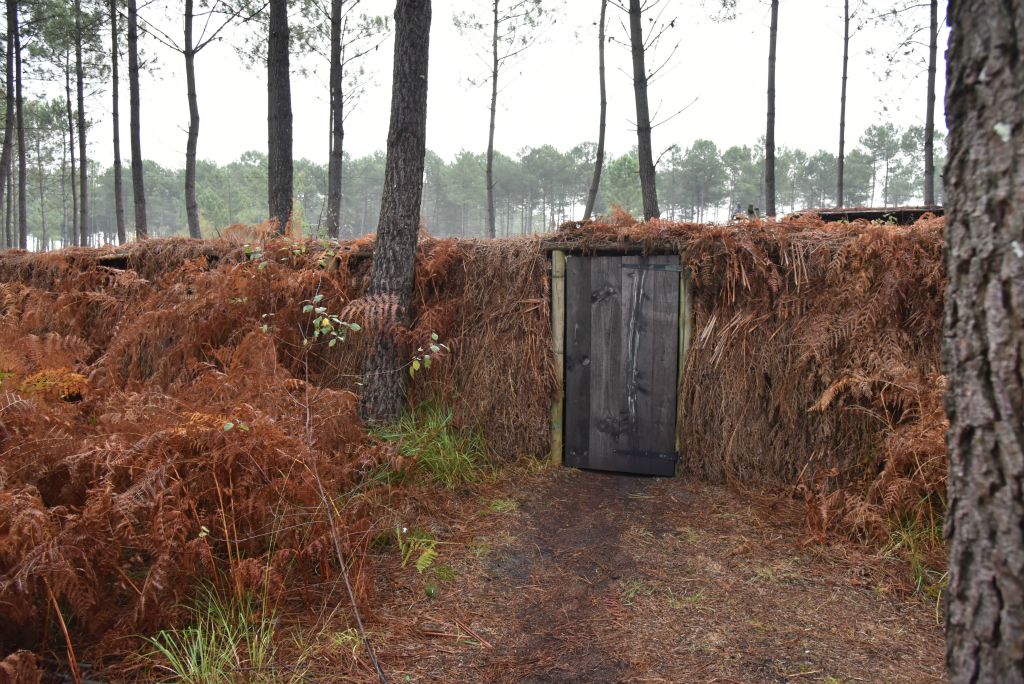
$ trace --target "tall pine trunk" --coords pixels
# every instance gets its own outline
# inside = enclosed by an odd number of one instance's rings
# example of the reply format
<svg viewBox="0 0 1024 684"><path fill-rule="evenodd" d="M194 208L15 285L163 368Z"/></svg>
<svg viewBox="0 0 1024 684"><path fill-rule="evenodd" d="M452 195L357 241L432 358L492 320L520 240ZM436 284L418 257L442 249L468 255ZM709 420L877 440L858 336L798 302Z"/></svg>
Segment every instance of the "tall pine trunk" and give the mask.
<svg viewBox="0 0 1024 684"><path fill-rule="evenodd" d="M292 140L292 115L290 89L289 52L288 0L269 0L268 71L268 202L270 219L277 221L279 232L283 234L287 229L292 207L293 179Z"/></svg>
<svg viewBox="0 0 1024 684"><path fill-rule="evenodd" d="M491 238L496 237L494 194L493 162L494 158L494 142L498 85L499 63L498 49L499 45L499 0L492 0L493 17L492 34L491 90L489 127L488 142L486 154L486 168L485 172L487 223L486 228L486 237Z"/></svg>
<svg viewBox="0 0 1024 684"><path fill-rule="evenodd" d="M148 229L144 179L144 170L141 149L140 98L138 46L137 11L136 0L128 0L128 18L127 35L129 66L131 166L135 223L135 234L137 241L148 238Z"/></svg>
<svg viewBox="0 0 1024 684"><path fill-rule="evenodd" d="M39 197L40 206L41 236L40 241L41 251L48 251L49 243L47 231L44 180L44 171L42 163L41 146L41 136L37 135L35 140L36 144L36 155Z"/></svg>
<svg viewBox="0 0 1024 684"><path fill-rule="evenodd" d="M330 116L330 143L328 167L328 202L326 224L328 236L336 239L340 237L344 133L343 108L343 76L341 28L342 18L343 0L331 0L329 96Z"/></svg>
<svg viewBox="0 0 1024 684"><path fill-rule="evenodd" d="M429 0L397 0L395 15L395 44L391 111L383 194L368 295L394 296L397 306L397 325L407 325L415 275L415 254L420 214L424 165L427 109L427 85L431 4ZM404 400L405 374L401 347L390 329L377 333L375 344L365 363L365 383L361 399L361 414L369 421L392 421L400 415Z"/></svg>
<svg viewBox="0 0 1024 684"><path fill-rule="evenodd" d="M1024 0L952 0L947 13L951 29L947 59L946 107L950 146L945 181L947 204L946 234L948 287L946 294L944 361L949 380L946 404L950 425L947 435L949 455L948 508L945 531L950 541L946 647L949 680L954 684L983 682L1024 683L1024 429L1024 230L1024 39Z"/></svg>
<svg viewBox="0 0 1024 684"><path fill-rule="evenodd" d="M641 5L640 0L629 0L629 18L634 92L637 122L639 173L644 215L646 221L660 216L656 186L656 173L654 165L648 97L648 78L645 65L645 53L642 28Z"/></svg>
<svg viewBox="0 0 1024 684"><path fill-rule="evenodd" d="M196 164L197 146L200 122L195 79L195 51L193 43L193 0L185 0L184 50L189 116L189 125L187 137L185 175L185 194L186 212L189 234L193 238L201 238L198 204L196 194Z"/></svg>
<svg viewBox="0 0 1024 684"><path fill-rule="evenodd" d="M839 131L839 150L837 160L837 181L836 206L840 208L844 206L845 141L846 113L848 69L849 49L849 29L850 23L849 0L844 0L844 7L843 62L842 66L841 99Z"/></svg>
<svg viewBox="0 0 1024 684"><path fill-rule="evenodd" d="M584 222L589 221L593 213L599 188L604 163L607 109L607 100L605 74L605 33L607 0L601 0L598 37L599 47L598 51L599 63L598 69L600 98L599 131L594 171L587 197L586 205L583 217Z"/></svg>
<svg viewBox="0 0 1024 684"><path fill-rule="evenodd" d="M15 77L17 116L18 161L18 244L20 249L27 249L27 152L25 138L24 103L23 90L21 43L20 31L14 34L16 72Z"/></svg>
<svg viewBox="0 0 1024 684"><path fill-rule="evenodd" d="M16 107L14 81L15 46L13 40L7 40L6 45L6 61L5 68L6 78L5 111L5 124L3 145L0 154L0 208L2 208L8 179L11 172L14 134L15 111ZM18 23L18 0L6 0L7 36L16 36L19 30ZM5 244L9 247L13 246L13 236L8 233L5 237Z"/></svg>
<svg viewBox="0 0 1024 684"><path fill-rule="evenodd" d="M67 168L67 147L66 138L62 135L62 153L60 177L62 217L61 232L61 248L66 247L71 243L68 239L68 218L67 195L67 182L66 178Z"/></svg>
<svg viewBox="0 0 1024 684"><path fill-rule="evenodd" d="M80 235L79 228L77 170L74 132L75 128L71 99L71 71L70 54L66 51L64 68L65 74L65 98L70 154L70 170L72 205L72 229L70 241L72 245L79 245Z"/></svg>
<svg viewBox="0 0 1024 684"><path fill-rule="evenodd" d="M116 224L118 243L123 245L126 241L125 216L124 212L122 166L120 146L119 86L119 58L117 4L117 0L109 0L109 13L111 29L111 71L112 103L113 153L114 195Z"/></svg>
<svg viewBox="0 0 1024 684"><path fill-rule="evenodd" d="M936 94L935 90L938 30L938 0L930 0L929 56L927 86L927 105L924 138L924 204L930 206L935 204L934 134L934 122Z"/></svg>
<svg viewBox="0 0 1024 684"><path fill-rule="evenodd" d="M84 87L83 38L81 16L81 0L75 0L74 8L75 14L75 39L77 102L78 110L77 114L79 153L79 228L80 232L79 239L82 246L88 246L88 182L87 133Z"/></svg>
<svg viewBox="0 0 1024 684"><path fill-rule="evenodd" d="M767 111L767 120L765 144L765 200L766 204L765 215L773 218L776 214L775 143L775 75L778 14L779 0L771 0L770 40L768 66Z"/></svg>

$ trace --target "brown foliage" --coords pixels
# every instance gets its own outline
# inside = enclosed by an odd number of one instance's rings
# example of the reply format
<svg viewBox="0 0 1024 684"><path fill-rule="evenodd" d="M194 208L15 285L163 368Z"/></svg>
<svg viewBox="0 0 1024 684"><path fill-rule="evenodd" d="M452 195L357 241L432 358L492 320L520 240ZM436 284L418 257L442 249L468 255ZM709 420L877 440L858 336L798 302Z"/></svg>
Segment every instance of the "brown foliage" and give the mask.
<svg viewBox="0 0 1024 684"><path fill-rule="evenodd" d="M619 214L591 225L566 224L554 241L576 250L625 249L680 253L688 267L696 325L680 392L679 430L684 468L705 478L780 491L793 486L806 499L809 525L818 534L837 531L861 538L884 539L892 517L928 518L931 524L942 514L946 469L940 352L944 295L943 220L927 215L911 228L867 223L824 223L813 214L777 222L756 220L720 227L657 221L641 223Z"/></svg>
<svg viewBox="0 0 1024 684"><path fill-rule="evenodd" d="M64 651L47 609L50 589L65 614L75 648L91 658L131 646L118 637L149 633L176 620L201 581L237 591L263 581L275 590L321 582L337 568L316 479L333 494L353 493L341 513L343 553L353 559L357 590L364 600L370 587L358 558L372 536L390 527L370 474L407 465L393 449L368 439L356 416L356 382L368 336L356 332L342 345L304 344L315 316L302 310L314 297L333 314L401 337L411 355L436 333L455 353L419 375L409 390L416 398L439 397L467 424L493 412L485 427L498 457L539 450L545 441L548 402L553 394L544 257L533 240L497 251L485 244L421 239L411 328L393 330L395 301L363 296L368 279L367 240L327 250L320 245L270 238L236 228L222 241L148 241L125 250L74 250L38 255L13 252L0 256L0 511L0 656L20 647L51 649L58 659ZM251 248L240 241L255 234L264 242Z"/></svg>

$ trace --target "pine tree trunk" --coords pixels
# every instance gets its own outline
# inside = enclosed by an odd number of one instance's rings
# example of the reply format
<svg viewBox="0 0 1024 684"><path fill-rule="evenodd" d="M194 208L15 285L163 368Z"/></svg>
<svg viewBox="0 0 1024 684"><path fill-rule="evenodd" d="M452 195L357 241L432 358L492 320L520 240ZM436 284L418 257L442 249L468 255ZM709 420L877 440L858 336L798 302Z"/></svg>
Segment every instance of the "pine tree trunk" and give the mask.
<svg viewBox="0 0 1024 684"><path fill-rule="evenodd" d="M326 223L328 236L335 239L340 238L344 133L343 108L343 74L341 32L343 0L331 0L331 7L329 93L330 103L330 146L328 166L328 201Z"/></svg>
<svg viewBox="0 0 1024 684"><path fill-rule="evenodd" d="M75 41L78 120L79 166L79 216L80 243L83 247L88 245L88 182L87 127L85 109L83 51L83 39L81 19L81 0L75 0Z"/></svg>
<svg viewBox="0 0 1024 684"><path fill-rule="evenodd" d="M499 64L498 48L499 14L499 0L492 0L493 16L491 80L491 88L489 130L486 158L485 183L486 187L486 206L487 212L486 237L491 238L496 237L495 230L494 181L493 176L494 142Z"/></svg>
<svg viewBox="0 0 1024 684"><path fill-rule="evenodd" d="M927 87L927 106L924 136L924 204L930 206L935 205L934 133L934 122L936 94L935 90L938 31L938 0L930 0L930 11L929 56Z"/></svg>
<svg viewBox="0 0 1024 684"><path fill-rule="evenodd" d="M188 106L189 110L189 125L187 137L185 175L185 198L187 222L190 237L197 239L201 238L198 204L196 194L196 164L197 146L200 122L195 79L195 52L193 42L193 0L185 0L184 47L183 53L185 61Z"/></svg>
<svg viewBox="0 0 1024 684"><path fill-rule="evenodd" d="M594 172L588 192L585 210L582 218L583 222L589 221L593 213L599 188L604 163L607 107L607 101L605 75L605 49L604 51L607 0L601 0L598 39L599 37L599 49L598 53L599 61L599 84L600 98L599 131Z"/></svg>
<svg viewBox="0 0 1024 684"><path fill-rule="evenodd" d="M28 230L27 225L27 152L25 138L24 105L22 69L21 42L20 32L14 34L16 72L15 77L17 116L18 159L18 244L20 249L27 249Z"/></svg>
<svg viewBox="0 0 1024 684"><path fill-rule="evenodd" d="M37 135L35 140L36 144L36 155L40 209L41 229L41 237L40 241L41 247L41 251L48 251L49 244L47 231L45 199L44 180L44 170L42 165L41 144L41 136Z"/></svg>
<svg viewBox="0 0 1024 684"><path fill-rule="evenodd" d="M13 224L14 184L14 171L12 167L9 171L7 179L7 195L6 210L5 227L8 244L13 247L15 243L13 232L14 231Z"/></svg>
<svg viewBox="0 0 1024 684"><path fill-rule="evenodd" d="M369 295L394 295L398 300L398 324L407 325L414 281L415 253L420 215L425 151L428 64L431 5L430 0L398 0L395 12L395 43L391 113L384 187L369 290ZM391 421L397 419L403 406L406 373L401 349L391 332L377 334L376 342L365 363L365 385L361 400L361 414L369 421Z"/></svg>
<svg viewBox="0 0 1024 684"><path fill-rule="evenodd" d="M137 17L137 7L136 0L128 0L128 18L127 35L129 66L131 167L136 240L145 240L148 236L148 230L143 161L141 149L140 98Z"/></svg>
<svg viewBox="0 0 1024 684"><path fill-rule="evenodd" d="M111 28L111 76L112 98L113 158L115 214L118 244L126 243L125 215L124 211L122 166L120 144L119 85L118 24L117 19L117 0L109 0L109 13Z"/></svg>
<svg viewBox="0 0 1024 684"><path fill-rule="evenodd" d="M66 52L65 59L65 98L70 154L70 170L72 205L72 229L70 241L72 245L80 245L80 239L78 205L77 172L74 130L75 130L74 119L71 101L71 83L70 76L71 72L70 55Z"/></svg>
<svg viewBox="0 0 1024 684"><path fill-rule="evenodd" d="M843 65L842 70L840 119L839 130L839 150L837 160L837 179L836 208L844 207L845 135L849 47L849 31L850 23L849 0L844 0L844 7Z"/></svg>
<svg viewBox="0 0 1024 684"><path fill-rule="evenodd" d="M766 204L765 215L773 218L776 214L775 141L775 74L777 33L779 0L772 0L771 7L770 41L768 65L767 116L765 162L765 200Z"/></svg>
<svg viewBox="0 0 1024 684"><path fill-rule="evenodd" d="M8 40L6 44L6 59L5 70L6 74L5 115L5 124L3 145L0 154L0 208L3 207L4 194L8 185L7 181L11 171L14 134L15 110L15 90L12 86L15 80L14 73L15 51L14 41ZM18 0L7 0L6 4L7 24L7 36L13 36L18 34ZM13 235L7 234L5 244L9 247L13 246Z"/></svg>
<svg viewBox="0 0 1024 684"><path fill-rule="evenodd" d="M69 246L68 233L67 186L66 176L67 168L67 151L66 140L62 134L62 156L60 177L61 195L62 218L61 231L61 248Z"/></svg>
<svg viewBox="0 0 1024 684"><path fill-rule="evenodd" d="M648 98L648 77L646 72L640 0L629 0L629 17L634 91L637 121L639 172L643 205L644 220L660 217L656 186L656 174L654 166Z"/></svg>
<svg viewBox="0 0 1024 684"><path fill-rule="evenodd" d="M270 218L277 221L279 232L283 235L287 229L291 214L293 185L292 134L292 114L290 90L288 0L269 0L268 73L268 201Z"/></svg>
<svg viewBox="0 0 1024 684"><path fill-rule="evenodd" d="M1024 157L1024 31L1020 31L1024 0L952 0L947 11L951 30L948 53L946 103L951 145L945 180L947 204L947 276L944 361L949 380L946 407L950 422L947 440L950 458L946 531L950 540L946 647L949 678L955 684L990 682L1017 684L1024 682L1024 446Z"/></svg>

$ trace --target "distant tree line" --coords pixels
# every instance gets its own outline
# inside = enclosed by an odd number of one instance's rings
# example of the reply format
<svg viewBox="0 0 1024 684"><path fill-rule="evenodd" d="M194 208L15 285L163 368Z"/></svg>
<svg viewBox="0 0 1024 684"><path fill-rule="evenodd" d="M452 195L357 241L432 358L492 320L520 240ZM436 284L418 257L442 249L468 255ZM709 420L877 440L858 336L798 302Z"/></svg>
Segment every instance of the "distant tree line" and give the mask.
<svg viewBox="0 0 1024 684"><path fill-rule="evenodd" d="M583 215L594 170L596 144L583 142L565 151L549 145L524 149L514 157L494 151L493 186L496 235L541 232ZM657 181L663 218L698 221L726 221L737 207L765 209L763 143L721 149L711 140L699 139L688 148L671 147L657 164ZM72 243L75 216L70 195L72 182L62 102L28 102L26 108L26 224L32 248L52 248ZM843 206L890 206L920 201L921 178L924 171L922 127L902 129L887 123L870 126L846 157ZM421 212L426 228L436 235L483 236L487 225L486 154L463 151L449 161L427 151ZM255 223L266 219L267 154L251 150L226 166L200 160L194 166L200 232L209 238L233 223ZM836 206L836 155L780 146L776 156L777 203L780 211ZM378 223L386 157L382 151L356 158L343 154L345 183L339 219L341 236L354 236L374 231ZM186 169L170 169L145 161L146 199L149 236L189 235L189 206L181 190L185 182ZM328 166L301 159L294 164L295 217L307 235L328 235ZM601 185L595 200L595 213L605 213L614 204L637 216L644 214L636 149L604 160ZM88 190L90 201L86 239L91 245L117 241L114 167L101 168L89 159ZM14 193L6 193L2 210L4 246L13 245L19 210ZM123 206L131 206L131 185L122 185ZM125 218L130 235L135 229L130 211ZM8 181L16 185L19 173L16 167Z"/></svg>

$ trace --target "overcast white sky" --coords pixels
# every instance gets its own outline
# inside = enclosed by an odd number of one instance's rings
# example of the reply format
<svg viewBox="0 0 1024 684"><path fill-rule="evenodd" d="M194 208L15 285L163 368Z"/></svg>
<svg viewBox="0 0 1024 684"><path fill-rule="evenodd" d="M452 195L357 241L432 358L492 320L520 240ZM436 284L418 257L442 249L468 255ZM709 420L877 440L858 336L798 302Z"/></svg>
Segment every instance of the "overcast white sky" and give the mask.
<svg viewBox="0 0 1024 684"><path fill-rule="evenodd" d="M765 126L769 10L766 0L740 0L737 19L722 23L711 22L702 6L715 0L663 0L671 5L664 17L679 17L660 55L675 41L682 43L669 64L650 85L651 108L661 120L696 100L685 112L654 129L656 154L675 142L685 147L698 138L709 138L721 146L756 143ZM563 150L596 136L598 110L596 28L599 0L564 0L549 16L558 20L504 77L499 97L496 148L513 155L522 148L550 143ZM777 71L777 144L811 149L836 149L842 48L842 0L780 0ZM434 0L431 36L427 147L449 159L462 149L485 150L489 88L471 86L467 80L487 73L474 45L452 26L455 11L488 7L486 0ZM249 149L266 150L266 71L246 68L229 44L225 43L211 45L197 57L198 93L201 121L199 157L225 164ZM893 32L867 27L852 37L848 94L848 141L855 142L867 125L889 119L902 126L924 123L926 74L911 64L889 79L881 78L882 59L865 54L870 47L885 52L897 40ZM183 166L187 119L182 57L144 37L146 50L160 64L156 73L142 75L143 155L171 168ZM389 114L392 46L389 40L365 62L375 81L347 121L345 146L354 157L385 147ZM302 65L325 67L307 76L293 75L294 156L325 163L328 131L326 67L307 57ZM628 50L612 43L608 47L608 148L617 155L635 144ZM109 96L92 104L91 153L104 164L110 162ZM946 29L940 26L937 121L942 130ZM623 11L609 6L609 34L625 39ZM394 0L363 0L367 12L391 14ZM123 149L127 150L127 82L122 86ZM160 25L174 36L181 31L180 24L164 21Z"/></svg>

